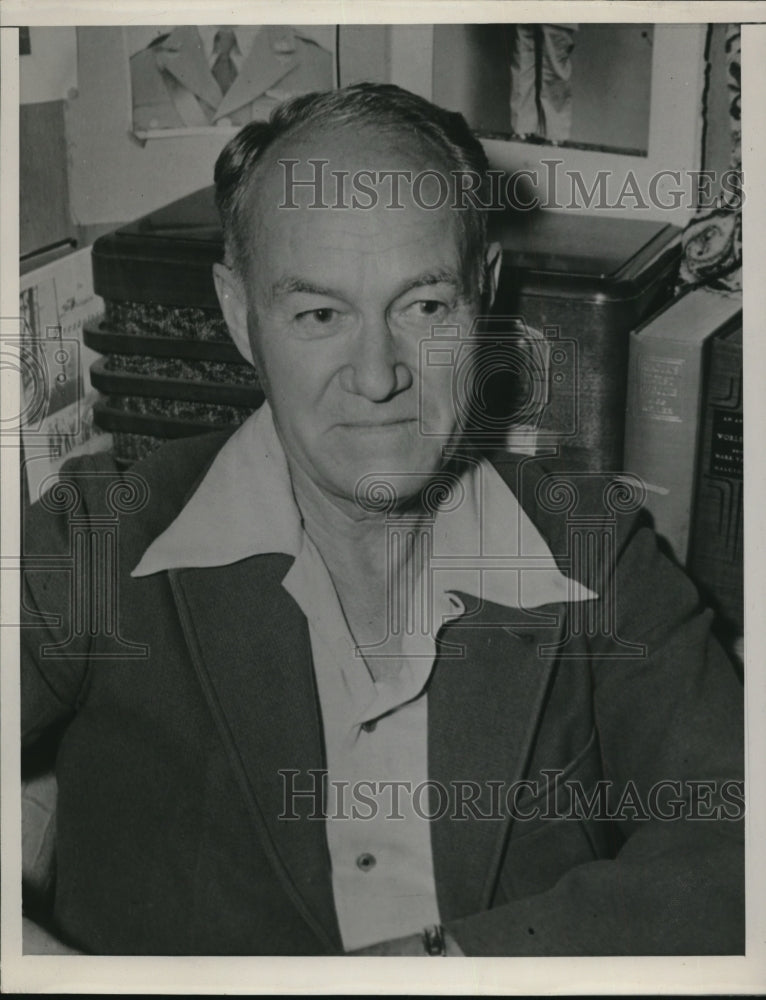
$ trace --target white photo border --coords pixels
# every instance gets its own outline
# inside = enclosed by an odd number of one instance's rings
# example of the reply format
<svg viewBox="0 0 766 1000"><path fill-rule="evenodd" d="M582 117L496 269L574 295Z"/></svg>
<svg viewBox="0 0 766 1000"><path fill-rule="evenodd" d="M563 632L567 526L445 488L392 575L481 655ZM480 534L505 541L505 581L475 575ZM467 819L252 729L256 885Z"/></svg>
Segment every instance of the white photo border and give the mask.
<svg viewBox="0 0 766 1000"><path fill-rule="evenodd" d="M532 994L761 993L766 987L766 780L766 632L763 609L766 519L760 514L766 492L766 462L759 453L759 430L766 426L766 369L763 331L766 301L763 261L766 257L766 189L758 183L766 156L762 102L766 87L766 28L764 3L573 3L513 3L513 21L563 20L567 21L742 22L743 160L746 194L744 232L745 456L746 593L747 831L747 955L741 956L468 959L444 965L406 959L21 956L18 632L11 628L0 628L1 653L2 771L0 814L2 825L1 971L3 992L76 992L227 993ZM0 317L4 317L0 336L13 336L11 325L18 309L18 25L165 24L175 9L144 0L93 0L71 4L54 0L4 0L0 14L2 48L0 214ZM466 20L466 4L448 1L379 3L287 2L262 7L214 0L188 0L176 9L186 23L212 23L221 18L246 22L422 24ZM2 502L0 537L3 552L19 551L19 465L16 447L1 447ZM470 6L471 21L510 20L509 4L479 0ZM0 371L2 413L18 412L18 381L12 372ZM1 621L15 620L19 588L6 584L0 592Z"/></svg>

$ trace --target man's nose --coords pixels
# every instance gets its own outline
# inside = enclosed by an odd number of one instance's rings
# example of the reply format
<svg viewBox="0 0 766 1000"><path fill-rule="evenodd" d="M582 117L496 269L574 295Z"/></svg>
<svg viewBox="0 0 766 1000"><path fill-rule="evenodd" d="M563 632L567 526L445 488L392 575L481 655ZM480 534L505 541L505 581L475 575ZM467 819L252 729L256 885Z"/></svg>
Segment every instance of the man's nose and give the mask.
<svg viewBox="0 0 766 1000"><path fill-rule="evenodd" d="M412 374L408 366L399 359L397 344L385 319L366 323L359 332L353 357L342 373L341 384L346 391L363 396L373 402L383 402L412 385Z"/></svg>

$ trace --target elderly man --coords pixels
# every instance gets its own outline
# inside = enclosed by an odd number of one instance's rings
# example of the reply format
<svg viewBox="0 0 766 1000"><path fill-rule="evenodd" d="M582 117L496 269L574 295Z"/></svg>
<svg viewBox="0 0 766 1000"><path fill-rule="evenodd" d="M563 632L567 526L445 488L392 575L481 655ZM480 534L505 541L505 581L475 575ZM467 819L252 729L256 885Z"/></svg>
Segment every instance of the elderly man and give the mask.
<svg viewBox="0 0 766 1000"><path fill-rule="evenodd" d="M479 197L459 208L453 198L487 173L486 155L461 118L395 87L363 85L297 99L239 132L222 153L215 171L227 256L213 271L223 313L235 342L260 373L268 402L235 432L170 443L120 478L97 456L72 467L65 485L29 517L28 556L69 553L73 530L95 554L99 517L122 502L116 574L101 599L94 554L82 594L65 575L28 569L24 602L23 726L28 742L59 726L55 930L72 948L98 954L240 954L556 955L732 953L744 950L741 833L742 692L693 585L658 551L654 536L623 489L558 465L481 454L455 395L455 358L493 298L501 253L488 239ZM112 631L94 636L70 626L77 597L92 602L114 596Z"/></svg>

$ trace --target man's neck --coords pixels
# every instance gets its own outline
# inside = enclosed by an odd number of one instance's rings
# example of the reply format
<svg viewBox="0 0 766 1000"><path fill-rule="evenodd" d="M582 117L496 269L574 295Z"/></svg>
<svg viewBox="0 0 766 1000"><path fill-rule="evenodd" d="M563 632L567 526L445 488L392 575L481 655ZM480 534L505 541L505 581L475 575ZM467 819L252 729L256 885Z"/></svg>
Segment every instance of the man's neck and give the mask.
<svg viewBox="0 0 766 1000"><path fill-rule="evenodd" d="M383 581L387 569L402 572L412 553L404 551L397 565L387 566L387 538L390 527L394 522L405 518L410 532L416 535L433 517L414 504L407 512L366 509L354 500L335 497L323 490L295 465L290 462L290 469L294 495L302 516L304 528L322 555L333 577L338 573L350 573L354 576L363 576L372 583L379 575Z"/></svg>

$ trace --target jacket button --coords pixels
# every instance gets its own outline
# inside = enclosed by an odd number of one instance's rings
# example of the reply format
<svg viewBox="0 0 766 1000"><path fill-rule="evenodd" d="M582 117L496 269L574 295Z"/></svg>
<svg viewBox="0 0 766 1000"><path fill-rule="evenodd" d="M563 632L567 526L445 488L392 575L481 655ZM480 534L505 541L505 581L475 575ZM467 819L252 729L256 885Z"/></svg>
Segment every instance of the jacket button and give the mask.
<svg viewBox="0 0 766 1000"><path fill-rule="evenodd" d="M376 864L376 858L371 853L362 853L357 857L356 862L358 868L364 872L369 872Z"/></svg>

